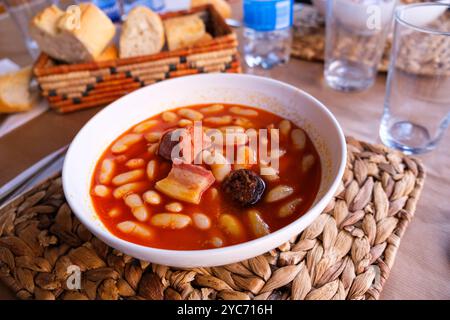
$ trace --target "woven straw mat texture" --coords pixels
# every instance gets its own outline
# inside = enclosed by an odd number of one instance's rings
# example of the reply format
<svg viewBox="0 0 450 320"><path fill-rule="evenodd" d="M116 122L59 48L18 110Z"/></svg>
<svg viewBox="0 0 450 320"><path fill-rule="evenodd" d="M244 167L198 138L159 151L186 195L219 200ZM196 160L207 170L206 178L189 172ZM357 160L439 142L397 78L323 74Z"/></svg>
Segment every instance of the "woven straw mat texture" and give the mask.
<svg viewBox="0 0 450 320"><path fill-rule="evenodd" d="M21 299L307 299L377 299L390 272L403 234L414 214L425 176L424 169L418 160L405 156L380 145L373 145L348 138L348 156L347 167L340 187L334 198L321 215L297 237L265 254L239 263L218 267L186 269L178 269L137 260L109 247L93 236L74 216L64 199L60 175L51 179L0 209L0 279ZM67 290L68 265L79 265L81 272L81 290Z"/></svg>

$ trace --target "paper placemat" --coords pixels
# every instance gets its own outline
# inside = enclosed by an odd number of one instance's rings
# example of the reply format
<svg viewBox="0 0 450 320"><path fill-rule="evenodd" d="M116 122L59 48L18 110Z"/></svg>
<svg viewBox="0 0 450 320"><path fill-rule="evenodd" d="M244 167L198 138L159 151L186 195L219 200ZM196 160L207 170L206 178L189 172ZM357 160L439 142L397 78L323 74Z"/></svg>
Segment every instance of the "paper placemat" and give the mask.
<svg viewBox="0 0 450 320"><path fill-rule="evenodd" d="M318 218L296 238L265 254L239 263L218 267L179 269L140 261L109 247L93 236L73 215L64 198L59 174L0 209L0 278L20 299L235 299L304 299L309 300L328 299L378 299L392 267L403 235L414 214L425 178L424 169L419 160L409 157L380 145L367 144L348 137L348 157L347 166L340 188L332 201ZM79 270L79 283L73 278Z"/></svg>

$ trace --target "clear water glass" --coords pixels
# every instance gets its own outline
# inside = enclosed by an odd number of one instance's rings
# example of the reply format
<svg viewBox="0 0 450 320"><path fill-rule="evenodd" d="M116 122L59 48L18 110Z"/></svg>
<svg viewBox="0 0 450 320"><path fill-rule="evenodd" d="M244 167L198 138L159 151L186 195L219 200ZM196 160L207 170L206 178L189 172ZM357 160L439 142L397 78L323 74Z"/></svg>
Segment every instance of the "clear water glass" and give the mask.
<svg viewBox="0 0 450 320"><path fill-rule="evenodd" d="M450 123L450 5L442 3L424 3L405 6L396 10L394 37L389 70L384 108L380 129L380 137L384 144L410 154L422 153L434 149L441 139Z"/></svg>
<svg viewBox="0 0 450 320"><path fill-rule="evenodd" d="M14 21L21 32L26 46L29 53L34 60L39 54L39 49L37 44L31 37L29 31L29 24L31 19L40 11L46 7L53 4L57 4L60 1L46 0L4 0L8 11Z"/></svg>
<svg viewBox="0 0 450 320"><path fill-rule="evenodd" d="M326 18L326 40L324 76L328 85L337 90L346 91L358 91L370 87L374 82L377 73L377 69L383 53L386 37L392 25L392 19L396 0L328 0Z"/></svg>

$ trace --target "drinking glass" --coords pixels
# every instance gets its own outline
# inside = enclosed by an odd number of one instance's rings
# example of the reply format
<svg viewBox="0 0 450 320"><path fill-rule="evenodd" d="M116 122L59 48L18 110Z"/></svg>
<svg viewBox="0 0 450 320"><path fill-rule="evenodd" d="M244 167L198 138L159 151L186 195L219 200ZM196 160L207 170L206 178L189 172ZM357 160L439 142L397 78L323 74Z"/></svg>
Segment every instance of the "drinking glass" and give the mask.
<svg viewBox="0 0 450 320"><path fill-rule="evenodd" d="M329 86L335 89L345 91L353 91L366 89L374 83L377 70L384 48L386 37L391 27L396 0L328 0L326 18L326 40L324 77Z"/></svg>
<svg viewBox="0 0 450 320"><path fill-rule="evenodd" d="M4 0L8 11L22 34L28 51L33 59L37 58L39 53L39 49L37 44L31 37L29 31L29 24L31 19L40 11L46 7L53 4L57 4L60 1L48 0Z"/></svg>
<svg viewBox="0 0 450 320"><path fill-rule="evenodd" d="M380 129L380 136L383 143L391 147L396 148L408 154L416 154L426 152L436 147L450 123L450 5L442 3L422 3L401 7L396 10L394 37L388 76L384 108Z"/></svg>

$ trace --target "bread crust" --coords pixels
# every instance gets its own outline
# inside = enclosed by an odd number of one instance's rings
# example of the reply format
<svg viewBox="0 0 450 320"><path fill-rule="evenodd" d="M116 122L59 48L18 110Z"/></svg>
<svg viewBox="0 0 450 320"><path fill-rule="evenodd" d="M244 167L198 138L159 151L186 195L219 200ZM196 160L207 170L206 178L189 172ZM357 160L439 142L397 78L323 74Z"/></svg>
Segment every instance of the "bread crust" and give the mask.
<svg viewBox="0 0 450 320"><path fill-rule="evenodd" d="M70 63L75 63L95 60L104 50L108 46L115 34L115 26L107 16L97 7L90 3L83 3L79 5L80 12L79 29L67 21L70 19L70 14L61 10L53 5L45 9L33 18L30 25L30 33L33 38L38 44L41 50L53 58Z"/></svg>
<svg viewBox="0 0 450 320"><path fill-rule="evenodd" d="M123 25L119 43L120 51L120 57L122 58L146 55L154 54L161 51L165 42L165 36L163 23L159 15L148 8L141 6L137 6L130 11L124 24Z"/></svg>
<svg viewBox="0 0 450 320"><path fill-rule="evenodd" d="M191 0L191 6L194 7L207 4L212 4L214 7L224 19L231 18L232 11L230 5L224 0Z"/></svg>
<svg viewBox="0 0 450 320"><path fill-rule="evenodd" d="M168 19L164 21L164 25L166 33L167 41L169 50L174 50L183 48L191 46L197 43L204 37L206 32L204 23L197 14L192 14L192 15L177 17Z"/></svg>
<svg viewBox="0 0 450 320"><path fill-rule="evenodd" d="M29 85L32 75L31 67L27 67L19 71L0 76L0 113L11 113L27 111L32 108L33 101L33 97L30 93L29 89Z"/></svg>

